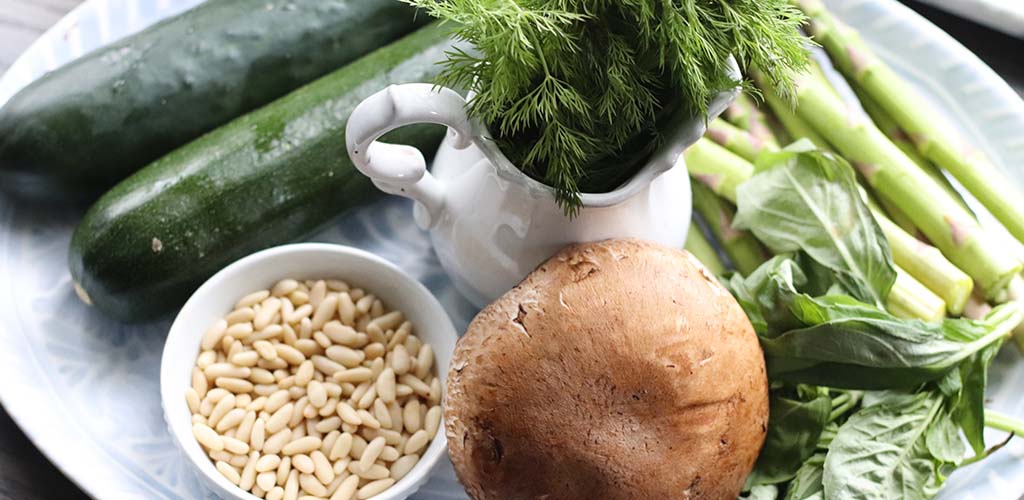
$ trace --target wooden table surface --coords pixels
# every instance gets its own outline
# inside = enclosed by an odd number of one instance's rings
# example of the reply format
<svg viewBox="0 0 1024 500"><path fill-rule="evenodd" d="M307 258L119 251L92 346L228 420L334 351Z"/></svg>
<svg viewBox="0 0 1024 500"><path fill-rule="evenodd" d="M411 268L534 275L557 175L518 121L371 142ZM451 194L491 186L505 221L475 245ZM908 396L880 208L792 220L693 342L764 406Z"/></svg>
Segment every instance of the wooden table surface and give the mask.
<svg viewBox="0 0 1024 500"><path fill-rule="evenodd" d="M0 500L25 500L52 499L71 500L88 497L63 475L37 450L0 407ZM78 4L81 0L0 0L0 75L15 61L19 54L45 30ZM910 5L949 32L981 57L1018 90L1024 96L1024 65L1020 64L1024 48L1024 41L1011 38L907 0Z"/></svg>

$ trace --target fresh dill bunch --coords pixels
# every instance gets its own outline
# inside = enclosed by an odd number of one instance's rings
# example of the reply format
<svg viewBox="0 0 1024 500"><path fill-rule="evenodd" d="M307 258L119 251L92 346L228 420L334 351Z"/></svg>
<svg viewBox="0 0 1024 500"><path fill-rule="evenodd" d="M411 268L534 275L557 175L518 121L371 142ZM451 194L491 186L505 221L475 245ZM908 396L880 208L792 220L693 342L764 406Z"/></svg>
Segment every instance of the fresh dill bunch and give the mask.
<svg viewBox="0 0 1024 500"><path fill-rule="evenodd" d="M575 215L581 206L580 193L613 190L642 166L658 143L660 129L673 114L692 116L706 113L708 103L716 94L743 84L728 74L728 57L733 54L743 67L758 66L784 95L792 90L794 75L808 64L804 41L797 29L805 17L786 0L403 0L453 24L455 36L471 43L476 51L450 51L438 84L474 91L468 112L487 126L508 158L527 174L551 186L567 215Z"/></svg>

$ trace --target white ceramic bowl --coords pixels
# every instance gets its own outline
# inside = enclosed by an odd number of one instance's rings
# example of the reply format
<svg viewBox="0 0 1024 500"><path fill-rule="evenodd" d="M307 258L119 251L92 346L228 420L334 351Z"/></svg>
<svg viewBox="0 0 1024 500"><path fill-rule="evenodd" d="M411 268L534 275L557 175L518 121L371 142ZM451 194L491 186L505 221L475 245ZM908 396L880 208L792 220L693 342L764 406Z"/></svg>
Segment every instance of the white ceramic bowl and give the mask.
<svg viewBox="0 0 1024 500"><path fill-rule="evenodd" d="M219 473L193 436L190 413L185 402L184 393L191 383L191 370L195 363L201 338L208 326L229 312L238 299L253 291L268 288L282 278L312 279L337 278L375 294L391 308L401 310L413 324L417 335L435 350L435 366L443 386L457 337L450 319L440 304L424 286L388 261L364 251L340 245L313 243L304 243L276 247L253 254L232 264L216 274L200 287L182 308L172 325L163 351L161 369L161 395L165 418L175 442L186 454L199 478L222 499L257 500L255 496L238 488ZM433 468L446 452L446 444L442 427L413 470L374 500L397 500L407 498L426 482Z"/></svg>

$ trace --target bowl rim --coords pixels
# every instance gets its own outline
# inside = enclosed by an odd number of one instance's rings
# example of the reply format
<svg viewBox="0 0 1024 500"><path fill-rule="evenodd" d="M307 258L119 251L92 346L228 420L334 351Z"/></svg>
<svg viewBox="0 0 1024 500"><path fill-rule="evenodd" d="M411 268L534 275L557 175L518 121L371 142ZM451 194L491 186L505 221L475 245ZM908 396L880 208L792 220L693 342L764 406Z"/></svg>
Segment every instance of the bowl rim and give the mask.
<svg viewBox="0 0 1024 500"><path fill-rule="evenodd" d="M184 342L195 343L197 348L203 334L202 328L191 332L184 325L191 311L202 296L220 287L251 266L268 259L289 255L297 257L311 253L328 253L353 257L364 265L386 271L401 282L395 289L407 289L409 295L415 295L424 302L429 314L437 317L439 329L435 333L440 336L451 337L453 345L459 337L450 316L432 292L418 280L387 259L359 248L331 243L304 242L281 245L254 252L229 264L209 278L193 292L177 313L169 329L161 355L160 372L160 396L163 419L169 433L176 446L187 458L192 470L206 479L205 483L238 500L260 500L256 496L231 483L216 470L212 461L204 453L201 457L202 463L187 449L183 440L194 441L191 422L173 425L169 409L173 398L184 399L182 394L171 394L170 387L177 377L180 364L171 358L169 347ZM394 500L410 496L427 480L442 457L448 455L443 416L439 429L416 464L404 477L375 498L381 500ZM447 362L443 366L435 360L436 373L443 378L448 369Z"/></svg>

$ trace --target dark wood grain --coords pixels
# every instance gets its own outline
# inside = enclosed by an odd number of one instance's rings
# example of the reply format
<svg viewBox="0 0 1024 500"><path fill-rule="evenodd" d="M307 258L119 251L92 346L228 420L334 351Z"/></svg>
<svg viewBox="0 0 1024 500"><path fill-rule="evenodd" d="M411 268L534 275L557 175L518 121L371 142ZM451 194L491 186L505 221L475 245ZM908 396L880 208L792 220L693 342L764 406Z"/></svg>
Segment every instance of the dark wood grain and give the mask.
<svg viewBox="0 0 1024 500"><path fill-rule="evenodd" d="M89 498L63 475L40 453L17 427L4 410L0 406L0 500L33 500L50 499L71 500ZM995 32L929 7L907 0L907 4L933 21L975 52L1006 79L1020 93L1024 96L1024 65L1019 63L1024 52L1024 41ZM80 0L0 0L0 73L4 72L14 61L43 31L80 3Z"/></svg>

